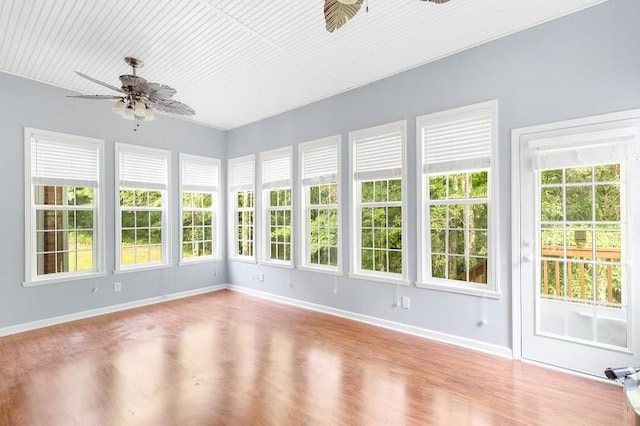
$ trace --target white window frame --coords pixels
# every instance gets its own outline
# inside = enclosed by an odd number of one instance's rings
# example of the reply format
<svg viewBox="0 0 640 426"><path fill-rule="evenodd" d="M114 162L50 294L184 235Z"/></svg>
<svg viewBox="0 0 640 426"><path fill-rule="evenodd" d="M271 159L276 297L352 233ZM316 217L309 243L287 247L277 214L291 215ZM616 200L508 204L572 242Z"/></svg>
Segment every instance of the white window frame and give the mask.
<svg viewBox="0 0 640 426"><path fill-rule="evenodd" d="M229 225L227 234L228 244L228 259L230 260L247 262L252 263L256 262L257 245L256 242L257 223L256 206L257 200L255 188L255 154L243 156L227 160L228 186L228 221ZM253 213L253 256L240 255L237 250L238 240L237 236L238 224L238 218L239 209L237 205L237 194L240 192L246 192L250 191L253 192L253 208L243 208L243 211L249 211Z"/></svg>
<svg viewBox="0 0 640 426"><path fill-rule="evenodd" d="M498 299L501 295L499 285L497 265L498 251L498 181L498 104L497 100L494 100L420 116L416 120L416 130L418 150L417 161L418 183L417 203L418 231L418 279L415 286L422 288ZM452 173L458 172L475 171L479 169L489 169L488 196L488 284L481 284L431 277L430 264L431 249L430 240L430 219L428 209L429 205L426 193L429 189L428 176L424 161L425 157L423 135L423 127L432 123L444 123L466 117L479 116L486 116L488 112L491 118L491 133L489 165L470 165L460 170L451 170ZM443 173L449 171L444 168Z"/></svg>
<svg viewBox="0 0 640 426"><path fill-rule="evenodd" d="M219 189L221 176L221 160L214 158L183 153L179 153L180 186L179 191L180 195L179 204L180 231L179 242L179 265L207 262L221 259L221 252L220 205ZM209 210L212 215L212 254L208 256L196 256L188 258L183 258L183 214L184 212L183 197L184 192L195 192L211 194L212 204ZM189 176L184 168L189 166L196 167L198 176ZM201 210L196 208L190 208L189 210ZM201 211L206 211L203 207Z"/></svg>
<svg viewBox="0 0 640 426"><path fill-rule="evenodd" d="M295 251L296 247L295 242L295 208L294 201L295 197L293 185L293 146L288 146L283 148L262 152L260 154L260 185L262 189L261 204L260 203L261 215L261 219L258 225L261 230L262 241L260 253L260 264L289 268L293 268L295 261ZM269 198L269 192L275 189L289 189L291 193L291 205L289 209L291 217L290 230L290 260L286 261L277 259L271 259L270 254L270 221ZM280 170L283 172L282 179L267 181L265 174L265 162L284 158L288 158L289 165L288 170Z"/></svg>
<svg viewBox="0 0 640 426"><path fill-rule="evenodd" d="M105 276L105 258L104 185L104 140L97 139L25 127L24 132L25 220L25 279L23 283L24 287L71 281ZM31 155L33 143L39 139L71 147L77 145L88 146L97 150L97 182L91 182L91 186L94 186L94 205L92 210L94 214L93 227L93 271L52 273L38 276L37 271L36 246L36 212L34 187L42 183L34 181L39 178L32 176L32 164L34 160ZM82 182L67 178L66 175L53 178L43 178L44 181L56 186L89 186L89 182Z"/></svg>
<svg viewBox="0 0 640 426"><path fill-rule="evenodd" d="M360 279L400 285L409 285L408 276L408 248L409 242L408 233L407 184L408 186L406 161L407 155L407 143L406 120L395 122L350 132L349 136L350 156L350 172L349 179L350 183L349 202L351 213L351 238L349 250L351 261L349 277ZM400 132L401 136L401 165L399 173L395 171L387 176L378 178L382 180L397 178L401 179L402 237L402 274L361 270L362 230L360 181L369 179L358 179L356 171L356 145L359 140L390 134Z"/></svg>
<svg viewBox="0 0 640 426"><path fill-rule="evenodd" d="M171 152L166 150L116 142L114 151L115 181L114 193L115 207L115 267L114 274L116 274L170 267L172 262L171 241ZM121 189L128 189L152 191L160 191L162 195L162 239L162 262L134 265L121 265L122 233L121 221L122 217L119 194ZM137 182L123 182L120 178L121 167L120 162L120 152L137 153L154 157L165 162L166 166L166 178L164 183L148 184Z"/></svg>
<svg viewBox="0 0 640 426"><path fill-rule="evenodd" d="M342 260L343 256L342 249L342 207L341 199L342 195L341 186L341 135L336 135L329 137L302 143L298 145L298 163L299 167L298 180L298 187L300 192L298 213L299 217L298 250L298 269L305 269L316 272L342 275ZM310 186L330 183L337 184L338 197L336 206L338 219L337 239L338 253L336 266L314 264L309 262L310 242L310 235L308 227L308 221L310 206ZM323 171L314 173L314 177L304 178L308 173L305 169L305 159L308 152L317 151L336 150L336 160L335 171L331 170L327 173Z"/></svg>

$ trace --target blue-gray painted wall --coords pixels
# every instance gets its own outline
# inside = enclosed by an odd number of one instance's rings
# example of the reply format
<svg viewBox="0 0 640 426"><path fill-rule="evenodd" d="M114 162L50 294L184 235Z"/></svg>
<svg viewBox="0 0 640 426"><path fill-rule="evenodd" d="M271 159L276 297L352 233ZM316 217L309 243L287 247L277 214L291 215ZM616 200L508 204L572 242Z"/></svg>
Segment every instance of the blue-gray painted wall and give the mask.
<svg viewBox="0 0 640 426"><path fill-rule="evenodd" d="M415 194L418 176L414 159L416 151L415 118L420 115L493 99L499 102L499 148L497 170L499 174L499 224L498 277L502 295L499 300L407 287L400 287L400 293L411 297L411 310L393 307L396 288L392 285L299 271L228 261L228 279L233 284L455 335L511 348L511 220L510 205L511 129L640 107L640 2L636 0L613 0L594 7L341 94L228 132L228 158L262 151L337 134L342 135L342 204L348 206L348 132L399 120L408 120L408 194ZM410 195L407 203L408 213L409 279L416 281L416 199ZM348 207L343 210L343 235L348 236L349 222ZM257 272L264 272L264 283L254 279ZM348 265L348 253L343 249L343 264ZM478 321L484 317L489 321L487 325L479 326ZM334 293L335 279L339 293Z"/></svg>
<svg viewBox="0 0 640 426"><path fill-rule="evenodd" d="M0 213L0 259L2 272L0 276L0 328L8 326L184 291L226 282L226 265L224 261L176 267L179 243L178 152L225 158L225 132L163 116L151 123L143 124L138 132L132 132L132 123L121 119L110 111L112 105L108 102L65 98L73 92L11 75L0 73L0 141L2 148L0 159L0 179L3 183L4 196ZM24 126L101 139L105 142L105 180L106 268L108 275L103 278L74 281L25 288L21 285L24 280ZM171 151L171 191L173 268L114 275L114 211L114 141L160 148ZM113 281L122 282L122 292L113 293ZM98 292L91 291L97 283Z"/></svg>

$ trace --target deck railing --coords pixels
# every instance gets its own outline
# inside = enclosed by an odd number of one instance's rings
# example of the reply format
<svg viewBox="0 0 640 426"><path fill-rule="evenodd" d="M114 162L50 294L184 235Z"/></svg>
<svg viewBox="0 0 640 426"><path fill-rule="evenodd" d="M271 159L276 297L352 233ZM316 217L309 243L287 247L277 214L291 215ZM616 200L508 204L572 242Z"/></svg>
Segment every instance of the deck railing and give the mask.
<svg viewBox="0 0 640 426"><path fill-rule="evenodd" d="M577 260L592 259L593 251L591 247L576 247L567 249L565 258L564 248L560 246L542 246L542 295L563 295L563 288L564 276L561 276L560 269L560 262L566 262L567 266L567 295L573 298L575 280L573 274L573 268L570 267L572 260ZM613 271L614 265L606 263L600 265L606 267L606 302L615 304L620 302L614 293L614 276ZM596 259L603 261L620 262L620 248L602 248L596 250ZM579 262L574 262L578 267L578 273L579 299L587 299L585 263ZM547 258L559 258L556 260L551 260ZM554 270L553 271L550 278L550 269ZM550 268L550 264L553 264L554 268Z"/></svg>

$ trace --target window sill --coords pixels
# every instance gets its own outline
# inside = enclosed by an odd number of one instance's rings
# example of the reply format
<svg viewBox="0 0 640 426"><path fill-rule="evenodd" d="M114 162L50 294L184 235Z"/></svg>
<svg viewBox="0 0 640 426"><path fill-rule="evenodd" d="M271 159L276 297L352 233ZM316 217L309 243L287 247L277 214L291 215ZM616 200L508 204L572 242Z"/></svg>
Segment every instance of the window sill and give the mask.
<svg viewBox="0 0 640 426"><path fill-rule="evenodd" d="M410 282L402 277L387 276L372 274L362 273L359 272L355 273L350 273L347 275L351 278L370 281L375 281L384 283L408 286L410 285Z"/></svg>
<svg viewBox="0 0 640 426"><path fill-rule="evenodd" d="M141 266L124 269L116 270L113 271L114 275L126 274L127 273L140 272L152 270L163 269L167 269L175 266L171 264L154 264L156 265L145 266Z"/></svg>
<svg viewBox="0 0 640 426"><path fill-rule="evenodd" d="M342 276L344 275L343 271L336 269L323 268L319 267L308 266L304 265L306 266L298 266L296 269L301 271L319 273L333 275L338 276Z"/></svg>
<svg viewBox="0 0 640 426"><path fill-rule="evenodd" d="M75 281L91 279L104 277L108 274L105 272L99 272L95 273L91 273L55 277L22 282L23 287L34 287L46 285L51 284L62 283L71 281Z"/></svg>
<svg viewBox="0 0 640 426"><path fill-rule="evenodd" d="M260 264L264 266L270 266L282 268L287 269L294 269L293 263L292 262L272 261L261 261Z"/></svg>
<svg viewBox="0 0 640 426"><path fill-rule="evenodd" d="M229 257L228 260L230 261L247 263L251 264L255 264L257 263L255 258L253 257Z"/></svg>
<svg viewBox="0 0 640 426"><path fill-rule="evenodd" d="M420 282L416 282L416 287L426 289L472 296L486 298L497 299L501 299L501 294L499 291L489 290L471 287L467 287L460 285L439 284Z"/></svg>
<svg viewBox="0 0 640 426"><path fill-rule="evenodd" d="M178 262L178 266L181 266L198 264L213 263L222 261L222 259L221 258L213 257L204 257L202 258L194 258L187 260L182 260Z"/></svg>

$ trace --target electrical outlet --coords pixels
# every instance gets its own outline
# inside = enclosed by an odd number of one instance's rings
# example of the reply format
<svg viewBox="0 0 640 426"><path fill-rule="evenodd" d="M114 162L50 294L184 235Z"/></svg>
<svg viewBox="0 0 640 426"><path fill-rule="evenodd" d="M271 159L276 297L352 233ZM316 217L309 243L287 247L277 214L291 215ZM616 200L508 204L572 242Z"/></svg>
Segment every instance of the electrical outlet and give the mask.
<svg viewBox="0 0 640 426"><path fill-rule="evenodd" d="M403 296L402 299L402 308L405 309L410 309L410 297L406 296Z"/></svg>
<svg viewBox="0 0 640 426"><path fill-rule="evenodd" d="M264 281L264 273L260 272L261 273L258 273L257 277L258 281Z"/></svg>
<svg viewBox="0 0 640 426"><path fill-rule="evenodd" d="M114 282L113 287L113 291L116 292L120 292L122 287L121 284L121 282Z"/></svg>

